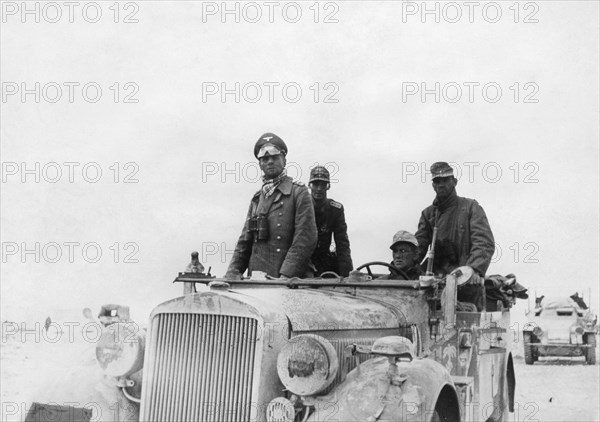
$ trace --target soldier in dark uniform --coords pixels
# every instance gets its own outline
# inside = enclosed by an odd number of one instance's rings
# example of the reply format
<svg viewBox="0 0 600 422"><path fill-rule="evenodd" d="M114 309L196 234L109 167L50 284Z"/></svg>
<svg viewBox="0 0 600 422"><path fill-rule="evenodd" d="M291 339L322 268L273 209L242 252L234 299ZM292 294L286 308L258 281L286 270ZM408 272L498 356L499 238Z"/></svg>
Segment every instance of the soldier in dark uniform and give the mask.
<svg viewBox="0 0 600 422"><path fill-rule="evenodd" d="M391 264L395 269L390 271L390 275L379 277L378 279L401 280L418 280L422 273L419 267L419 254L418 243L416 237L408 231L401 230L394 234L392 243L390 247L393 259Z"/></svg>
<svg viewBox="0 0 600 422"><path fill-rule="evenodd" d="M330 187L330 176L326 167L318 166L311 170L309 183L315 214L318 237L317 246L312 256L311 260L316 269L317 276L326 271L333 271L342 276L346 277L353 268L349 238L348 238L343 205L327 197L327 192ZM332 234L335 242L335 251L331 251Z"/></svg>
<svg viewBox="0 0 600 422"><path fill-rule="evenodd" d="M313 207L308 189L302 184L291 179L285 172L287 147L281 138L271 133L266 133L259 138L254 147L254 154L263 173L263 186L252 198L245 223L226 274L226 278L240 278L246 269L250 275L254 271L261 271L272 277L305 277L309 269L309 260L317 242L317 233Z"/></svg>
<svg viewBox="0 0 600 422"><path fill-rule="evenodd" d="M419 261L424 258L432 241L433 230L437 225L437 237L435 247L435 257L433 271L439 275L446 275L456 268L462 266L469 266L480 276L484 276L490 264L495 248L494 238L484 210L475 199L459 197L456 192L457 180L454 176L452 167L448 163L442 162L436 162L431 166L432 184L436 197L432 205L423 210L415 236L418 240L420 252Z"/></svg>

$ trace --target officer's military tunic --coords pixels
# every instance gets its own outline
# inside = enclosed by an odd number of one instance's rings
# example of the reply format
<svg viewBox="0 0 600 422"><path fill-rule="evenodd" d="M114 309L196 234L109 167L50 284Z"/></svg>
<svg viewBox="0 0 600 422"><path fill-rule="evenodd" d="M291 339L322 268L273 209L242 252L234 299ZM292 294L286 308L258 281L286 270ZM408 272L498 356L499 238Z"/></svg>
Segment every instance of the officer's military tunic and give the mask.
<svg viewBox="0 0 600 422"><path fill-rule="evenodd" d="M253 270L262 271L273 277L277 277L281 274L290 277L304 277L307 271L310 258L317 242L317 232L312 201L307 188L303 184L293 181L291 177L285 177L269 198L265 198L264 193L260 190L253 196L248 211L246 221L236 246L233 257L228 268L228 273L238 272L242 274L247 268L250 275ZM268 238L263 240L258 240L256 232L249 232L250 220L261 212L265 214L268 228Z"/></svg>
<svg viewBox="0 0 600 422"><path fill-rule="evenodd" d="M315 214L318 233L318 240L316 249L312 256L311 261L315 265L318 275L326 271L333 271L343 276L348 276L349 272L353 269L353 265L351 257L350 244L347 232L347 225L345 221L344 209L342 204L331 199L327 198L320 207L315 203ZM330 248L333 235L336 247L335 256L330 255Z"/></svg>

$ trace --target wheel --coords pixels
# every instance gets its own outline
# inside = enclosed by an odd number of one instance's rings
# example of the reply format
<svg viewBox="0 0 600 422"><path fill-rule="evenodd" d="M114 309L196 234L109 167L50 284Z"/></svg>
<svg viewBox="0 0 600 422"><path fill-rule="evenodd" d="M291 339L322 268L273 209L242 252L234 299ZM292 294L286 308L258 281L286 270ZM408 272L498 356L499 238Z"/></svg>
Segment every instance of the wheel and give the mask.
<svg viewBox="0 0 600 422"><path fill-rule="evenodd" d="M358 271L364 268L366 268L368 273L373 278L373 274L370 268L371 265L375 265L384 266L388 268L394 275L398 275L402 276L406 280L410 280L410 278L404 271L400 270L385 262L377 261L374 261L363 264L355 269Z"/></svg>
<svg viewBox="0 0 600 422"><path fill-rule="evenodd" d="M456 422L460 420L460 413L459 404L456 400L456 396L452 396L450 389L444 388L440 394L437 401L432 415L430 421L433 422Z"/></svg>
<svg viewBox="0 0 600 422"><path fill-rule="evenodd" d="M584 349L584 354L587 365L596 365L596 338L595 334L591 333L586 335L586 339L585 344L591 346Z"/></svg>
<svg viewBox="0 0 600 422"><path fill-rule="evenodd" d="M535 350L535 346L530 346L531 340L531 334L529 333L524 332L523 334L524 352L524 356L525 362L527 365L531 365L537 360Z"/></svg>
<svg viewBox="0 0 600 422"><path fill-rule="evenodd" d="M457 410L454 412L450 412L449 414L445 414L444 410L436 408L432 414L431 421L429 422L457 422L459 419L459 411Z"/></svg>

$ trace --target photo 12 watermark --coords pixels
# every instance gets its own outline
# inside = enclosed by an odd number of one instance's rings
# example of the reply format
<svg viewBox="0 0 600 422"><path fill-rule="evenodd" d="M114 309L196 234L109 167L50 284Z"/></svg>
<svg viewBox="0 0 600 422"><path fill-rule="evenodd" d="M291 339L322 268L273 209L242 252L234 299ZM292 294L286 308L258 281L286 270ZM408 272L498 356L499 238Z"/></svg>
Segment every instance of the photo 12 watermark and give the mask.
<svg viewBox="0 0 600 422"><path fill-rule="evenodd" d="M463 163L453 162L448 163L453 169L454 176L462 183L466 182L471 183L489 183L493 184L498 183L503 180L509 180L513 183L536 184L540 183L540 165L536 162L532 161L524 162L498 162L492 161L484 162L472 161L462 162ZM431 177L430 166L434 163L418 162L401 162L401 177L402 183L412 182L417 180L421 183L431 183Z"/></svg>
<svg viewBox="0 0 600 422"><path fill-rule="evenodd" d="M82 263L95 264L101 262L136 264L140 262L140 247L138 243L130 241L116 241L110 244L103 244L93 241L84 242L74 241L23 242L11 241L2 241L1 246L1 253L2 263L19 263L23 264L32 263L47 263L51 264L62 263Z"/></svg>
<svg viewBox="0 0 600 422"><path fill-rule="evenodd" d="M23 322L3 321L1 325L1 340L3 344L11 342L22 343L71 343L87 343L98 344L103 335L110 335L115 343L137 343L138 339L136 335L143 330L137 323L129 321L111 325L111 330L106 330L106 325L90 316L86 322L76 321L54 321L50 316L43 322Z"/></svg>
<svg viewBox="0 0 600 422"><path fill-rule="evenodd" d="M210 162L206 161L201 163L201 177L202 183L218 182L221 183L257 183L262 181L262 171L257 161L239 162ZM308 185L310 172L313 168L320 166L324 167L328 170L330 177L330 183L333 184L340 182L338 178L340 170L340 166L335 162L327 162L323 164L315 163L307 166L294 162L286 162L286 171L288 176L297 181L301 181Z"/></svg>
<svg viewBox="0 0 600 422"><path fill-rule="evenodd" d="M1 1L0 6L2 24L9 24L18 23L22 24L41 23L55 24L66 23L76 23L80 22L94 24L105 21L125 24L140 23L140 3L136 2L103 1L93 2L65 1L60 2L50 1Z"/></svg>
<svg viewBox="0 0 600 422"><path fill-rule="evenodd" d="M257 82L253 81L245 82L213 82L202 82L202 103L210 103L287 103L294 104L303 100L317 103L334 104L339 103L339 85L334 82L314 82L301 84L293 81L284 82L268 81Z"/></svg>
<svg viewBox="0 0 600 422"><path fill-rule="evenodd" d="M229 263L235 251L235 244L230 244L223 242L206 241L201 243L201 247L199 253L199 259L205 266L210 265L216 261L217 262L225 264Z"/></svg>
<svg viewBox="0 0 600 422"><path fill-rule="evenodd" d="M509 244L503 245L495 242L495 250L490 263L499 263L503 261L518 264L539 264L542 254L541 255L540 245L534 241L522 241L520 242L516 241Z"/></svg>
<svg viewBox="0 0 600 422"><path fill-rule="evenodd" d="M538 96L540 89L536 82L522 82L500 83L492 81L478 82L479 81L417 82L402 82L402 102L439 103L486 103L495 104L503 100L526 104L536 104L540 102Z"/></svg>
<svg viewBox="0 0 600 422"><path fill-rule="evenodd" d="M49 81L45 82L35 81L30 82L18 81L3 81L1 91L2 103L97 103L101 101L107 101L115 103L134 104L139 102L138 96L140 88L136 82L119 82L101 83L93 81L80 82L76 81Z"/></svg>
<svg viewBox="0 0 600 422"><path fill-rule="evenodd" d="M139 184L138 174L141 167L135 162L113 162L109 164L103 164L96 162L82 162L70 161L58 163L54 161L46 162L2 161L1 166L1 183L71 183L87 183L94 184L104 180L114 183Z"/></svg>
<svg viewBox="0 0 600 422"><path fill-rule="evenodd" d="M435 1L403 1L401 15L402 23L420 23L424 24L435 23L445 23L449 24L466 23L472 24L481 22L491 24L496 24L502 21L509 21L515 23L534 24L540 22L539 17L540 6L538 2L528 1L524 2L506 1L497 2L463 1L449 1L445 2Z"/></svg>
<svg viewBox="0 0 600 422"><path fill-rule="evenodd" d="M87 402L78 402L74 401L37 404L36 415L40 417L39 421L57 421L61 420L72 421L82 420L82 412L89 422L98 422L104 420L114 420L133 421L138 419L138 406L131 402L123 400L115 403L108 403L91 401ZM263 420L265 414L274 413L283 413L280 403L276 408L268 402L255 402L216 400L205 400L197 402L197 406L209 417L222 417L231 419L242 413L247 415L249 421L256 421ZM330 422L347 422L342 417L342 402L321 400L315 402L311 415L311 419ZM435 409L425 409L421 401L403 400L397 410L399 420L408 420L417 416L424 421L439 414ZM514 412L507 416L507 421L522 422L540 422L536 417L540 410L540 406L534 402L520 403L514 401ZM469 402L464 409L464 414L472 420L490 420L498 405L494 402L487 403ZM23 420L32 407L32 403L9 401L2 401L2 414L11 420ZM384 400L386 395L382 395L378 400ZM290 401L291 411L295 408Z"/></svg>
<svg viewBox="0 0 600 422"><path fill-rule="evenodd" d="M281 23L296 24L304 21L319 24L332 24L339 23L340 7L338 2L324 1L278 2L280 1L249 2L227 1L217 2L202 2L202 24L213 23L244 23L248 24L265 23Z"/></svg>

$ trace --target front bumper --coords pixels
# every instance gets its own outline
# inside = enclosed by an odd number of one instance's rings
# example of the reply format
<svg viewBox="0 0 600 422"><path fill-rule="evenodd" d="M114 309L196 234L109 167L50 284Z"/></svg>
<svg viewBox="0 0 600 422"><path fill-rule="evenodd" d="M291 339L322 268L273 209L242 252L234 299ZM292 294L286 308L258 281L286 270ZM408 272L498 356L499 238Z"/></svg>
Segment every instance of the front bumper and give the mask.
<svg viewBox="0 0 600 422"><path fill-rule="evenodd" d="M530 346L535 347L539 356L566 356L571 357L582 356L584 355L583 351L591 346L587 344L576 344L554 343L530 343Z"/></svg>

